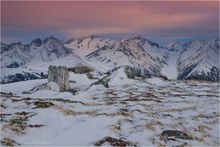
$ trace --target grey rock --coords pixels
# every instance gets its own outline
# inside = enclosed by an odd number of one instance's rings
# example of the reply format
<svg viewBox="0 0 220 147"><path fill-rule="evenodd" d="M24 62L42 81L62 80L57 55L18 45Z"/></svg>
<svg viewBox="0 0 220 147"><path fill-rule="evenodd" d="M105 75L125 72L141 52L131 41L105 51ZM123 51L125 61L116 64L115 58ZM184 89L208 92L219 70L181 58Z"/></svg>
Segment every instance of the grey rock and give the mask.
<svg viewBox="0 0 220 147"><path fill-rule="evenodd" d="M141 80L146 78L159 77L164 79L167 80L167 77L163 75L159 72L156 71L156 69L151 68L151 70L146 70L148 69L141 70L140 68L134 67L133 67L126 65L124 69L124 71L126 74L128 78L133 79L137 79ZM153 72L154 71L156 72Z"/></svg>
<svg viewBox="0 0 220 147"><path fill-rule="evenodd" d="M48 83L51 82L55 82L57 83L59 87L61 92L66 91L68 91L70 89L69 78L69 73L68 68L62 66L58 66L60 67L50 65L48 73Z"/></svg>
<svg viewBox="0 0 220 147"><path fill-rule="evenodd" d="M161 137L164 139L169 140L173 138L178 139L189 140L193 140L193 138L191 136L184 132L176 130L165 130L161 133Z"/></svg>
<svg viewBox="0 0 220 147"><path fill-rule="evenodd" d="M98 80L99 78L92 76L94 75L90 73L86 73L87 78L90 79L94 79Z"/></svg>
<svg viewBox="0 0 220 147"><path fill-rule="evenodd" d="M92 72L94 71L94 69L88 66L79 66L72 68L68 68L68 70L77 74L82 74Z"/></svg>
<svg viewBox="0 0 220 147"><path fill-rule="evenodd" d="M93 85L97 85L101 84L102 85L106 88L109 88L108 82L103 79L99 79L99 80L91 84L89 87L92 87Z"/></svg>
<svg viewBox="0 0 220 147"><path fill-rule="evenodd" d="M134 67L133 67L126 65L124 69L124 71L126 74L128 78L134 79L136 77L142 77L141 69Z"/></svg>
<svg viewBox="0 0 220 147"><path fill-rule="evenodd" d="M109 88L108 82L109 82L107 78L110 76L108 75L104 77L101 79L97 79L99 80L95 82L90 85L89 88L93 86L93 85L97 85L101 84L102 85L106 88Z"/></svg>
<svg viewBox="0 0 220 147"><path fill-rule="evenodd" d="M42 84L32 88L31 90L22 92L22 94L31 94L37 91L42 90L51 90L50 85L49 87L47 83L44 83Z"/></svg>

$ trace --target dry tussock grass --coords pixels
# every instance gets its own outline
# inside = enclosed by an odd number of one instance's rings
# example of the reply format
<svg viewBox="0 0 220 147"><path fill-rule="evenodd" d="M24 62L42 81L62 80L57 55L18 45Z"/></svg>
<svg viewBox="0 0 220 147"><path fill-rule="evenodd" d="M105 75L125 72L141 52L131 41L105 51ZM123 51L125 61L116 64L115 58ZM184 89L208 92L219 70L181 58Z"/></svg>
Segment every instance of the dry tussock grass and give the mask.
<svg viewBox="0 0 220 147"><path fill-rule="evenodd" d="M24 134L24 130L23 126L17 124L13 125L9 124L4 124L1 129L2 129L2 131L10 130L14 132L16 135Z"/></svg>
<svg viewBox="0 0 220 147"><path fill-rule="evenodd" d="M121 127L118 123L116 124L115 124L111 126L111 130L115 132L120 132L121 131Z"/></svg>
<svg viewBox="0 0 220 147"><path fill-rule="evenodd" d="M70 109L69 109L62 105L54 105L53 107L56 109L60 110L62 112L66 115L76 115L76 112Z"/></svg>
<svg viewBox="0 0 220 147"><path fill-rule="evenodd" d="M6 137L1 140L1 144L4 146L7 146L12 147L20 145L20 144L15 141L12 139L8 137Z"/></svg>
<svg viewBox="0 0 220 147"><path fill-rule="evenodd" d="M192 107L187 107L179 109L175 108L171 109L165 109L161 111L163 112L181 112L182 111L193 110L197 108L194 106L190 106Z"/></svg>
<svg viewBox="0 0 220 147"><path fill-rule="evenodd" d="M154 126L154 124L150 122L149 122L147 123L146 124L146 128L152 131L155 131L156 129Z"/></svg>

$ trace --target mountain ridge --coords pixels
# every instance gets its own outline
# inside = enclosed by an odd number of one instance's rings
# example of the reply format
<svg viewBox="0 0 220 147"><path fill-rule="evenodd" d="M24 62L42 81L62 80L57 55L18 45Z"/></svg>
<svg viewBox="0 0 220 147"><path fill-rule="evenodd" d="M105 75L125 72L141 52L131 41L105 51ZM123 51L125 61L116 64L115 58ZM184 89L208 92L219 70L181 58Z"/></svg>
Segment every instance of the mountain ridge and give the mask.
<svg viewBox="0 0 220 147"><path fill-rule="evenodd" d="M143 76L147 78L154 77L162 77L166 76L170 79L177 79L182 80L193 79L202 80L219 81L219 39L200 41L193 41L186 43L181 43L177 41L170 42L166 47L162 46L141 36L136 36L128 37L116 40L92 35L78 38L72 38L69 40L63 42L52 36L48 37L43 40L41 38L37 38L28 44L25 45L20 42L8 44L1 43L1 69L2 67L1 81L2 81L9 76L9 71L12 70L15 75L16 69L21 73L32 73L32 71L37 69L39 75L43 73L45 79L46 75L47 67L50 64L60 65L64 66L89 65L96 69L96 72L101 73L105 73L109 71L112 71L118 67L127 65L132 67L139 68L142 72ZM43 69L35 66L47 64ZM29 72L25 69L30 69L33 70ZM202 62L197 61L204 58Z"/></svg>

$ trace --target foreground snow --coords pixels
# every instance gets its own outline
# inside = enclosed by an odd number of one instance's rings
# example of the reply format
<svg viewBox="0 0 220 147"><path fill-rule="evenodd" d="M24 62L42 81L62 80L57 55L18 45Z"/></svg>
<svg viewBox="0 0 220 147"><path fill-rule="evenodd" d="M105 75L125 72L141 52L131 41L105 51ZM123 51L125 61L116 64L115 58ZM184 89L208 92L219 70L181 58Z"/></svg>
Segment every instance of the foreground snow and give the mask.
<svg viewBox="0 0 220 147"><path fill-rule="evenodd" d="M110 82L110 88L105 88L100 85L93 86L89 88L85 88L90 82L84 77L82 85L76 83L77 87L82 87L80 91L73 95L67 92L61 93L51 90L46 90L38 91L32 94L22 94L22 92L27 91L38 85L45 83L47 80L35 80L1 85L1 122L2 126L1 131L1 140L2 144L25 145L33 146L34 145L52 146L57 145L86 145L84 146L95 145L99 141L106 137L110 137L128 141L139 146L149 145L158 146L164 145L211 146L219 146L219 96L218 83L213 83L193 81L164 81L157 78L147 80L143 82L133 80L133 82L126 79L123 82L124 75L115 73ZM193 140L185 140L176 138L168 140L162 139L160 134L165 130L177 130L182 131L192 136ZM101 145L110 145L108 141ZM78 75L72 75L73 78Z"/></svg>

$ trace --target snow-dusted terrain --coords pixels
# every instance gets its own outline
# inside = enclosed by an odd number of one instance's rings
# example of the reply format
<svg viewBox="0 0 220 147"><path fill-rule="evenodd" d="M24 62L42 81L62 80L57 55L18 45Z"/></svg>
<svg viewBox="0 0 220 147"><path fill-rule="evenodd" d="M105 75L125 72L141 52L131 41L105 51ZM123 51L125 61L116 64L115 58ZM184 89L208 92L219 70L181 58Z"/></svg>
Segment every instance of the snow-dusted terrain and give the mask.
<svg viewBox="0 0 220 147"><path fill-rule="evenodd" d="M81 76L81 80L78 80L71 85L82 89L74 95L68 92L64 92L60 93L55 90L41 90L31 94L21 94L25 91L28 91L35 86L45 83L47 80L34 80L1 85L2 90L1 95L1 123L2 127L1 137L3 145L53 146L56 145L64 146L68 145L72 146L115 145L157 146L168 145L203 146L219 146L219 98L218 83L201 82L193 81L167 81L157 78L149 79L144 81L130 80L121 72L119 71L112 75L109 89L99 85L93 86L87 89L91 81L82 75L72 75L71 80ZM163 136L161 133L166 130L177 130L186 133L190 137L184 139L179 136Z"/></svg>
<svg viewBox="0 0 220 147"><path fill-rule="evenodd" d="M1 101L1 146L97 146L196 146L219 146L219 78L219 39L203 41L193 41L186 43L181 43L173 40L166 48L141 36L115 40L96 36L87 37L75 38L63 42L53 37L49 37L43 40L37 39L26 45L19 43L5 44L1 42L1 91L0 95ZM65 66L70 82L70 90L60 93L58 83L52 82L48 83L48 69L49 65Z"/></svg>

